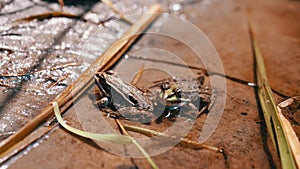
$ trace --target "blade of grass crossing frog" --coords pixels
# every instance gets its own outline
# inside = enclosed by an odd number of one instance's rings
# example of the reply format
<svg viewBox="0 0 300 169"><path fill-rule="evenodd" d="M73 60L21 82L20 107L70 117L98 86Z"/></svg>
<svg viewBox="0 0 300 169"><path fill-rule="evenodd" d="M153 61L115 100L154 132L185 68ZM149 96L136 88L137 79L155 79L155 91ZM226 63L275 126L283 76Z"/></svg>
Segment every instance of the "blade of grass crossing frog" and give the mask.
<svg viewBox="0 0 300 169"><path fill-rule="evenodd" d="M111 142L121 144L126 144L131 143L133 142L131 138L126 136L114 134L105 134L93 133L80 130L72 127L66 124L63 120L58 106L57 102L53 102L52 104L53 106L55 115L57 119L61 126L62 126L69 131L77 135L94 140L107 142Z"/></svg>
<svg viewBox="0 0 300 169"><path fill-rule="evenodd" d="M278 152L280 157L281 163L283 169L289 169L296 168L295 162L292 155L291 150L289 145L281 123L278 116L278 111L273 97L271 88L268 82L267 76L262 54L250 27L250 34L252 42L252 45L255 57L258 89L258 94L263 113L266 123L274 145Z"/></svg>

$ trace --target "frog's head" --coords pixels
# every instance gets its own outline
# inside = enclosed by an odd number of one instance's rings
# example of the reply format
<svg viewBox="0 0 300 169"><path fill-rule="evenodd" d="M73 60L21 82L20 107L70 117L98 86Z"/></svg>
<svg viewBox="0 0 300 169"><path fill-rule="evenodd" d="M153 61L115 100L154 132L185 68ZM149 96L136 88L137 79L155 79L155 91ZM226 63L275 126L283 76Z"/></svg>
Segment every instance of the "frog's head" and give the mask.
<svg viewBox="0 0 300 169"><path fill-rule="evenodd" d="M178 98L180 101L181 90L179 86L176 82L166 82L161 85L161 91L159 95L160 99L168 101L177 101Z"/></svg>
<svg viewBox="0 0 300 169"><path fill-rule="evenodd" d="M106 81L107 76L109 75L103 72L98 72L100 73L95 74L94 79L95 79L95 83L99 90L100 90L101 94L104 97L101 100L101 105L106 106L110 105L111 103L111 96L110 92L111 88L109 84Z"/></svg>

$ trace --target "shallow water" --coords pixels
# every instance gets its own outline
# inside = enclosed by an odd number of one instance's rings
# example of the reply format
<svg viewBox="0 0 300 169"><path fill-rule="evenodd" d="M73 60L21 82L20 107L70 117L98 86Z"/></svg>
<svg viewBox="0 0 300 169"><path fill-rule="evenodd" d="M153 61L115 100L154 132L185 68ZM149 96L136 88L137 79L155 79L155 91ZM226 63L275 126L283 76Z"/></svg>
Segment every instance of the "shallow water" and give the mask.
<svg viewBox="0 0 300 169"><path fill-rule="evenodd" d="M2 1L0 7L0 76L0 96L0 131L2 139L16 131L32 119L51 101L70 84L79 77L82 72L115 41L130 27L123 22L109 19L117 16L106 6L98 1L89 1L82 3L71 2L74 4L64 6L64 12L67 12L78 15L83 15L82 19L72 19L59 17L41 20L36 20L22 23L16 26L12 26L13 21L21 18L52 11L58 11L60 8L56 2L21 0L16 0L12 1ZM138 14L147 10L149 5L160 1L136 1L124 2L115 1L115 7L132 19L136 19L129 14ZM187 1L180 0L176 1L164 1L163 6L165 11L183 17L181 11L185 3L193 3L194 1ZM95 23L108 20L102 24ZM158 22L155 27L160 27Z"/></svg>
<svg viewBox="0 0 300 169"><path fill-rule="evenodd" d="M1 41L0 46L1 50L0 57L0 63L1 67L0 72L0 82L10 87L0 86L0 92L1 103L0 106L0 133L4 134L13 132L17 130L37 115L49 101L53 100L65 87L73 81L107 48L128 28L128 26L114 21L116 25L111 24L106 26L98 25L88 20L88 15L94 13L98 18L103 19L114 15L103 3L97 3L92 6L83 7L81 6L75 6L65 7L65 11L75 14L79 14L83 13L87 21L64 18L53 18L40 21L36 20L22 24L2 32L0 37ZM57 4L53 3L48 4L40 0L37 5L30 1L15 1L1 9L0 24L3 27L9 27L10 23L17 18L20 18L57 9ZM112 36L119 32L118 36ZM15 13L13 11L21 11Z"/></svg>

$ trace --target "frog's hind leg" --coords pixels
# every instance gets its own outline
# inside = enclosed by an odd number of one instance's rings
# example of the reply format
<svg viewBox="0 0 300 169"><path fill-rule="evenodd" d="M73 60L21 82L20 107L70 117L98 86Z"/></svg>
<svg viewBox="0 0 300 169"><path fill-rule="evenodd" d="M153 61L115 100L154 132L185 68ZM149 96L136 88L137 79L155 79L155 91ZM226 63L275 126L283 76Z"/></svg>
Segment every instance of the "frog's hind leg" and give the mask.
<svg viewBox="0 0 300 169"><path fill-rule="evenodd" d="M186 105L181 107L181 110L179 114L181 116L187 117L188 119L193 120L197 118L198 118L199 114L199 110L198 109L193 103L189 102L187 103L186 104Z"/></svg>
<svg viewBox="0 0 300 169"><path fill-rule="evenodd" d="M158 115L157 119L154 121L158 124L161 123L165 117L166 119L168 117L172 114L171 113L169 109L164 109L160 115Z"/></svg>
<svg viewBox="0 0 300 169"><path fill-rule="evenodd" d="M152 122L155 118L154 114L148 111L139 109L136 107L125 107L117 110L124 118L130 121L142 123L143 124L147 124Z"/></svg>
<svg viewBox="0 0 300 169"><path fill-rule="evenodd" d="M210 97L210 102L207 106L207 110L205 111L209 112L216 102L217 99L216 94L216 93L213 89L212 92L210 93L212 93Z"/></svg>
<svg viewBox="0 0 300 169"><path fill-rule="evenodd" d="M216 95L216 93L213 89L210 94L206 94L206 92L204 93L200 93L200 105L198 110L199 110L197 118L203 114L206 113L208 113L211 109L215 103L217 98Z"/></svg>

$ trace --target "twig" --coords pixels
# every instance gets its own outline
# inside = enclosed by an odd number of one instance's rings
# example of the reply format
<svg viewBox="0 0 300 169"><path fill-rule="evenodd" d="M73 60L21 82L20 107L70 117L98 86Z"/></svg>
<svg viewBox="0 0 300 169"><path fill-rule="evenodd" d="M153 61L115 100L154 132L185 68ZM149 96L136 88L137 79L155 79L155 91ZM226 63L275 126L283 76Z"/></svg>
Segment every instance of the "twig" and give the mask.
<svg viewBox="0 0 300 169"><path fill-rule="evenodd" d="M149 163L149 164L153 167L151 168L158 169L158 167L155 163L151 158L149 155L142 147L134 138L130 136L124 127L124 125L117 119L115 119L116 122L120 128L123 134L127 136L132 138L132 141L143 154L146 158Z"/></svg>
<svg viewBox="0 0 300 169"><path fill-rule="evenodd" d="M65 77L60 78L48 86L48 88L50 88L58 84L60 84L60 82L64 81L67 77L68 76L63 76Z"/></svg>
<svg viewBox="0 0 300 169"><path fill-rule="evenodd" d="M131 81L131 84L134 86L136 86L137 83L140 79L143 73L144 69L144 65L142 65L142 66L139 70L137 74L135 76Z"/></svg>
<svg viewBox="0 0 300 169"><path fill-rule="evenodd" d="M157 59L146 58L139 56L130 56L130 58L135 59L150 61L155 62L163 63L175 66L177 66L192 69L196 70L200 70L204 72L207 76L218 76L223 77L234 82L238 83L252 87L256 88L257 86L257 84L252 82L246 81L232 76L223 74L221 73L215 72L199 67L195 66L187 65L182 64L170 61L161 60ZM283 94L272 88L272 91L281 97L285 98L289 98L291 97L284 94ZM160 82L161 80L157 81L154 82ZM157 87L155 86L150 86L153 87Z"/></svg>
<svg viewBox="0 0 300 169"><path fill-rule="evenodd" d="M100 0L107 5L107 7L108 5L110 9L114 12L120 16L120 18L130 24L134 24L126 17L125 16L125 15L118 10L118 9L114 7L113 3L109 0Z"/></svg>
<svg viewBox="0 0 300 169"><path fill-rule="evenodd" d="M149 137L158 136L164 137L168 139L173 139L178 140L179 138L181 144L184 146L191 148L206 149L208 149L217 152L222 153L224 152L223 149L212 146L205 144L196 142L185 138L181 138L169 136L163 133L156 131L140 127L128 125L124 124L124 128L130 131L132 131L140 133L145 135Z"/></svg>
<svg viewBox="0 0 300 169"><path fill-rule="evenodd" d="M4 139L15 133L15 131L10 131L8 132L0 133L0 140Z"/></svg>
<svg viewBox="0 0 300 169"><path fill-rule="evenodd" d="M42 20L48 19L51 18L58 17L73 18L78 19L82 16L78 15L75 15L70 13L58 12L48 12L46 13L34 15L27 17L18 19L14 21L12 25L13 25L13 27L17 26L22 23L25 22L29 22L35 19Z"/></svg>
<svg viewBox="0 0 300 169"><path fill-rule="evenodd" d="M65 6L64 1L65 0L58 0L60 6L60 10L63 11L63 7Z"/></svg>
<svg viewBox="0 0 300 169"><path fill-rule="evenodd" d="M0 81L0 86L6 87L10 87L8 88L13 87L7 84L1 83Z"/></svg>
<svg viewBox="0 0 300 169"><path fill-rule="evenodd" d="M0 48L0 52L7 52L8 54L9 55L15 52L11 49L5 48Z"/></svg>
<svg viewBox="0 0 300 169"><path fill-rule="evenodd" d="M80 64L81 63L71 62L73 63L68 63L56 66L49 69L49 70L54 71L52 70L62 69L66 67L73 66L79 66Z"/></svg>
<svg viewBox="0 0 300 169"><path fill-rule="evenodd" d="M95 72L100 71L105 71L109 69L112 65L116 63L119 59L135 41L139 36L152 22L155 18L159 16L159 12L161 8L157 3L150 8L149 13L143 14L139 20L131 26L131 28L118 40L109 48L83 73L81 75L75 82L67 87L55 100L58 104L60 108L62 113L66 111L70 106L72 106L74 101L78 98L93 84L92 80ZM15 134L0 143L0 150L1 154L7 151L15 151L11 147L22 140L38 126L42 123L53 114L53 108L50 104L45 107L41 113L23 127Z"/></svg>
<svg viewBox="0 0 300 169"><path fill-rule="evenodd" d="M55 12L48 12L31 16L18 19L13 22L11 27L15 27L19 25L24 22L29 22L35 19L41 20L50 19L48 18L62 17L74 19L78 19L82 16L63 12L64 2L63 0L59 0L60 10L59 12L53 11ZM127 17L116 8L114 7L113 3L109 0L100 0L104 3L115 13L120 16L120 18L131 25L132 24L133 24Z"/></svg>

